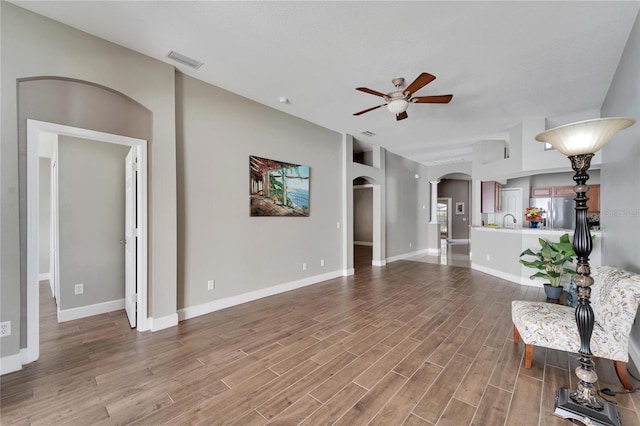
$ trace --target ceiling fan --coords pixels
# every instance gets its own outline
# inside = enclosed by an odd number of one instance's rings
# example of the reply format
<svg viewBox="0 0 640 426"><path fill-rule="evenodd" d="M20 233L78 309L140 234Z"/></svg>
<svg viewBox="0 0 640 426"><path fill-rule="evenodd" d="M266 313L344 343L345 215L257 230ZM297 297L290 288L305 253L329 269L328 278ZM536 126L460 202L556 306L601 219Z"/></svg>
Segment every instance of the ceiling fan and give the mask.
<svg viewBox="0 0 640 426"><path fill-rule="evenodd" d="M396 120L399 121L407 118L408 116L406 111L410 102L413 103L449 103L453 96L452 94L446 95L420 96L412 97L414 93L437 78L429 73L422 73L405 89L400 89L404 84L404 78L401 77L392 79L393 86L397 87L395 91L385 94L376 91L365 87L358 87L356 90L382 97L385 101L385 103L374 107L363 110L353 114L357 116L387 105L388 110L396 115Z"/></svg>

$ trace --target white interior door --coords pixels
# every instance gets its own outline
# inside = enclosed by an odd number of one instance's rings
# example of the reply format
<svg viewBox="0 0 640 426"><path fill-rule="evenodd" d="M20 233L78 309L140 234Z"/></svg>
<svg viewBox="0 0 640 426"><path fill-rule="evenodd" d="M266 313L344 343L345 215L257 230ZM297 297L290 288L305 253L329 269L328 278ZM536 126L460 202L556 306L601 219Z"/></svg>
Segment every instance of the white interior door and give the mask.
<svg viewBox="0 0 640 426"><path fill-rule="evenodd" d="M136 327L137 310L137 275L136 270L137 258L136 260L137 253L136 249L137 245L136 206L136 191L137 175L136 156L135 154L136 148L132 147L126 157L125 174L125 238L124 242L125 250L125 310L130 323L131 327Z"/></svg>

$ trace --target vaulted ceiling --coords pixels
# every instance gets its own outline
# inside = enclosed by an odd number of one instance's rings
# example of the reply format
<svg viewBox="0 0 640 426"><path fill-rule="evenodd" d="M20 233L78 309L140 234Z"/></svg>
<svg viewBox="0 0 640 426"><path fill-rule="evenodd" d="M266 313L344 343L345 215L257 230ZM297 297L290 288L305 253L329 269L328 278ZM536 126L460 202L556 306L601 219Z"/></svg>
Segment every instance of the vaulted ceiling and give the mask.
<svg viewBox="0 0 640 426"><path fill-rule="evenodd" d="M472 144L483 139L506 139L510 127L529 117L561 117L601 107L640 6L638 1L527 1L332 2L316 1L282 2L154 1L12 1L19 6L165 62L175 65L181 72L282 111L336 131L352 134L361 142L375 144L424 164L469 159ZM410 104L407 119L399 121L383 107L356 117L353 113L385 102L380 98L354 89L360 85L384 93L394 90L391 79L403 76L409 83L423 71L436 75L437 79L420 90L415 95L454 94L450 104ZM197 70L176 63L166 57L170 49L205 63ZM288 103L279 103L280 96L290 99ZM363 131L373 132L375 136L362 136Z"/></svg>

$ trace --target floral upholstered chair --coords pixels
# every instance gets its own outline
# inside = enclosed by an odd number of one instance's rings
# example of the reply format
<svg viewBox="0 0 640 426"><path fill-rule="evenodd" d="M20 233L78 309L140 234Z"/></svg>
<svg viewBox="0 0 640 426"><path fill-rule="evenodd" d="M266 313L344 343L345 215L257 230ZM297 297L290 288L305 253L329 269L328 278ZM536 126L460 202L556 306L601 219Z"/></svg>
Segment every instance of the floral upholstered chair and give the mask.
<svg viewBox="0 0 640 426"><path fill-rule="evenodd" d="M627 371L629 337L640 302L640 275L609 266L594 267L591 274L595 282L591 288L591 305L594 312L595 322L590 344L593 356L613 360L616 373L622 384L628 390L634 389ZM530 368L533 354L533 345L577 353L580 347L580 339L575 318L575 309L567 306L542 302L520 301L512 301L512 318L514 326L514 342L518 343L520 336L525 344L525 368Z"/></svg>

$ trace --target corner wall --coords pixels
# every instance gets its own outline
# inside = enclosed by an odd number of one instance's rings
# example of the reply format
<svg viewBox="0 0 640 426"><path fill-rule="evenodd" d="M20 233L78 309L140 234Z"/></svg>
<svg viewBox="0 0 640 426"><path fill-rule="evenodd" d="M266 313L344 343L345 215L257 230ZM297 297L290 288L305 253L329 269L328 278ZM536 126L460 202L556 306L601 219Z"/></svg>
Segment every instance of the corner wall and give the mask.
<svg viewBox="0 0 640 426"><path fill-rule="evenodd" d="M601 227L603 234L602 264L615 266L635 272L640 273L640 85L640 15L638 15L601 110L602 117L629 116L638 120L635 125L617 134L613 139L602 151L603 161L600 174L601 186ZM635 325L632 329L630 351L637 366L640 364L640 322L637 315Z"/></svg>
<svg viewBox="0 0 640 426"><path fill-rule="evenodd" d="M129 121L126 125L117 120L121 114L104 114L114 103L101 104L98 111L76 92L69 93L62 101L42 92L43 98L52 102L36 106L45 113L42 117L25 116L19 120L17 82L44 76L82 81L109 89L114 97L121 97L142 105L148 110L150 119L146 121L145 138L150 141L149 170L149 309L152 317L169 317L176 314L176 225L175 160L175 95L173 67L2 1L0 30L1 46L0 74L2 79L0 164L1 204L0 225L2 257L0 261L1 303L2 321L12 320L14 333L2 340L1 357L16 356L26 343L26 194L21 192L25 187L26 118L54 121L51 117L67 117L58 123L136 137L125 130L140 124Z"/></svg>
<svg viewBox="0 0 640 426"><path fill-rule="evenodd" d="M387 151L386 152L386 253L386 257L388 261L428 251L428 236L430 216L430 191L427 167L413 161Z"/></svg>

